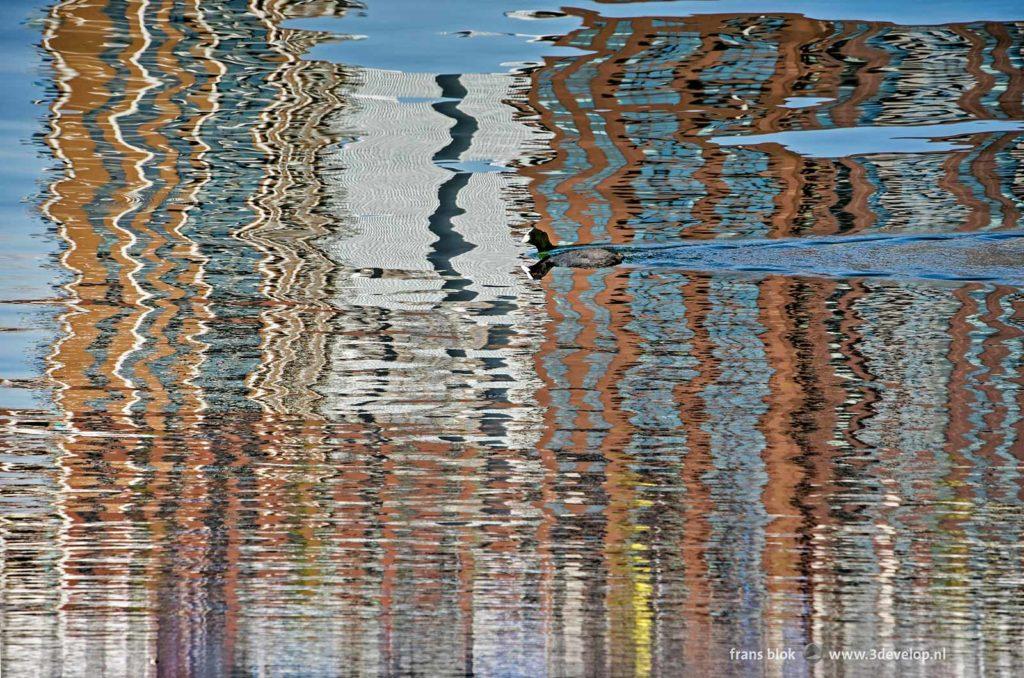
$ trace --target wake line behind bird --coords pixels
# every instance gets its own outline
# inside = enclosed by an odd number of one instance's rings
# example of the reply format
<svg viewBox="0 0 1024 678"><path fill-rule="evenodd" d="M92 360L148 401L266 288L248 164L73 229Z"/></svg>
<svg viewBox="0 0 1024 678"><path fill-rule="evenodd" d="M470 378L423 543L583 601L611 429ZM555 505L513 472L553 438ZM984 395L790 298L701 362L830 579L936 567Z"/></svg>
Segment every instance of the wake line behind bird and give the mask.
<svg viewBox="0 0 1024 678"><path fill-rule="evenodd" d="M986 281L1024 285L1024 230L985 233L947 234L866 235L812 238L717 240L690 241L649 245L622 245L614 244L553 246L545 232L533 228L526 239L537 248L540 259L527 269L532 278L541 278L554 267L599 268L619 265L636 267L677 269L712 272L729 271L836 277L869 277L963 281Z"/></svg>

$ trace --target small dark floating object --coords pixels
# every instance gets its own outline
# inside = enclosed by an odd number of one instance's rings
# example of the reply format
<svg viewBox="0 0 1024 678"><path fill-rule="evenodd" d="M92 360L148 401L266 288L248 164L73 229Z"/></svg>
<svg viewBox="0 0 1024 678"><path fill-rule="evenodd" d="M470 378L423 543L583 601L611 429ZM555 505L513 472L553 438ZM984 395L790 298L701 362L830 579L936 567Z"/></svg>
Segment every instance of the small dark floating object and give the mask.
<svg viewBox="0 0 1024 678"><path fill-rule="evenodd" d="M616 266L624 260L622 254L605 248L597 247L573 247L564 249L556 248L552 245L547 233L533 227L525 240L535 246L541 258L537 263L525 269L533 279L541 279L551 268L559 267L593 269Z"/></svg>

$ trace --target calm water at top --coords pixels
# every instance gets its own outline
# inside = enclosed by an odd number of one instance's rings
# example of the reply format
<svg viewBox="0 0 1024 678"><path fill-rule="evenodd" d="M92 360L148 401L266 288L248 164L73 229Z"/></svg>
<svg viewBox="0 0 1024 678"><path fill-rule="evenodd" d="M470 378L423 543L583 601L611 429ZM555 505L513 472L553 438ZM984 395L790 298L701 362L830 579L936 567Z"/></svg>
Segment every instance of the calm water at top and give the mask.
<svg viewBox="0 0 1024 678"><path fill-rule="evenodd" d="M666 676L701 675L870 676L1024 675L1024 238L1024 9L1018 3L743 0L712 2L552 2L367 0L365 8L337 0L30 0L0 3L1 243L0 296L0 676ZM626 254L623 265L601 269L554 268L537 281L524 272L536 255L521 239L534 225L562 243L610 243ZM911 659L870 659L879 649L926 653Z"/></svg>

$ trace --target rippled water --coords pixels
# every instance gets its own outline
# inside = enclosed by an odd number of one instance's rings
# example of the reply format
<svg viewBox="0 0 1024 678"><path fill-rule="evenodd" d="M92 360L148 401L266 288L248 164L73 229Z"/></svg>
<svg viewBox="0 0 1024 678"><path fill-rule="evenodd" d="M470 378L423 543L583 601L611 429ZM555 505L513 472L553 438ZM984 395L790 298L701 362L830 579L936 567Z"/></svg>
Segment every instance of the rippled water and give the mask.
<svg viewBox="0 0 1024 678"><path fill-rule="evenodd" d="M424 675L1019 675L1024 672L1024 414L1021 211L1024 207L1024 12L1014 3L817 3L773 1L543 3L369 0L365 8L329 0L28 0L2 4L3 261L0 368L0 673L5 676ZM560 243L604 245L630 253L622 265L603 269L554 268L538 281L522 270L537 259L522 237L535 226ZM932 651L932 660L878 660L830 652ZM742 654L793 649L785 661Z"/></svg>

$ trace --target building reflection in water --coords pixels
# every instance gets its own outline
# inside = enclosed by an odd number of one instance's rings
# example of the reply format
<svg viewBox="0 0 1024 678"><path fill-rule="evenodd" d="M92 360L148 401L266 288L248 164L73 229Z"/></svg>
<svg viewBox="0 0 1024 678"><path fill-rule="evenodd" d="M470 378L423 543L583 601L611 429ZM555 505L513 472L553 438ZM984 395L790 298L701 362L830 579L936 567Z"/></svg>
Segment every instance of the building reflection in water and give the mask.
<svg viewBox="0 0 1024 678"><path fill-rule="evenodd" d="M565 639L559 674L673 672L679 664L715 673L728 666L729 648L797 647L809 642L844 648L948 646L963 672L993 663L1012 671L1020 662L1017 606L981 602L1017 599L1020 566L1010 554L1022 526L1019 500L1021 291L996 285L930 285L624 270L591 272L557 269L545 282L551 321L537 365L550 399L543 447L558 466L579 471L554 477L552 495L573 500L549 518L558 534L557 569L574 575L550 584L564 600L554 634ZM551 64L533 73L530 104L554 135L552 162L528 170L542 228L569 242L664 242L684 238L764 237L1013 228L1019 220L1021 137L1013 134L974 135L963 152L808 159L777 145L723 147L712 136L871 125L906 125L1021 118L1020 30L1017 25L991 24L923 28L859 22L822 22L793 16L610 20L585 13L584 27L561 41L590 53ZM599 534L601 557L574 563L571 555L592 551ZM817 106L792 109L790 97L816 97ZM779 672L809 671L803 660Z"/></svg>
<svg viewBox="0 0 1024 678"><path fill-rule="evenodd" d="M732 664L729 648L949 648L948 672L1021 671L1021 604L1021 361L1024 309L1020 290L1010 286L703 273L635 268L555 271L539 284L519 273L527 220L565 241L657 242L681 239L1016 229L1021 209L1020 134L975 134L952 152L806 157L777 145L720 146L711 137L824 128L1022 118L1021 26L1000 22L928 27L739 15L611 20L580 10L581 27L559 41L582 52L515 75L410 74L300 59L324 35L280 28L286 18L347 12L339 3L273 0L67 0L52 7L42 42L54 75L46 144L64 166L41 206L65 244L67 310L47 361L57 413L7 412L3 496L3 669L12 675L425 674L673 675L677 673L857 673L863 665Z"/></svg>

